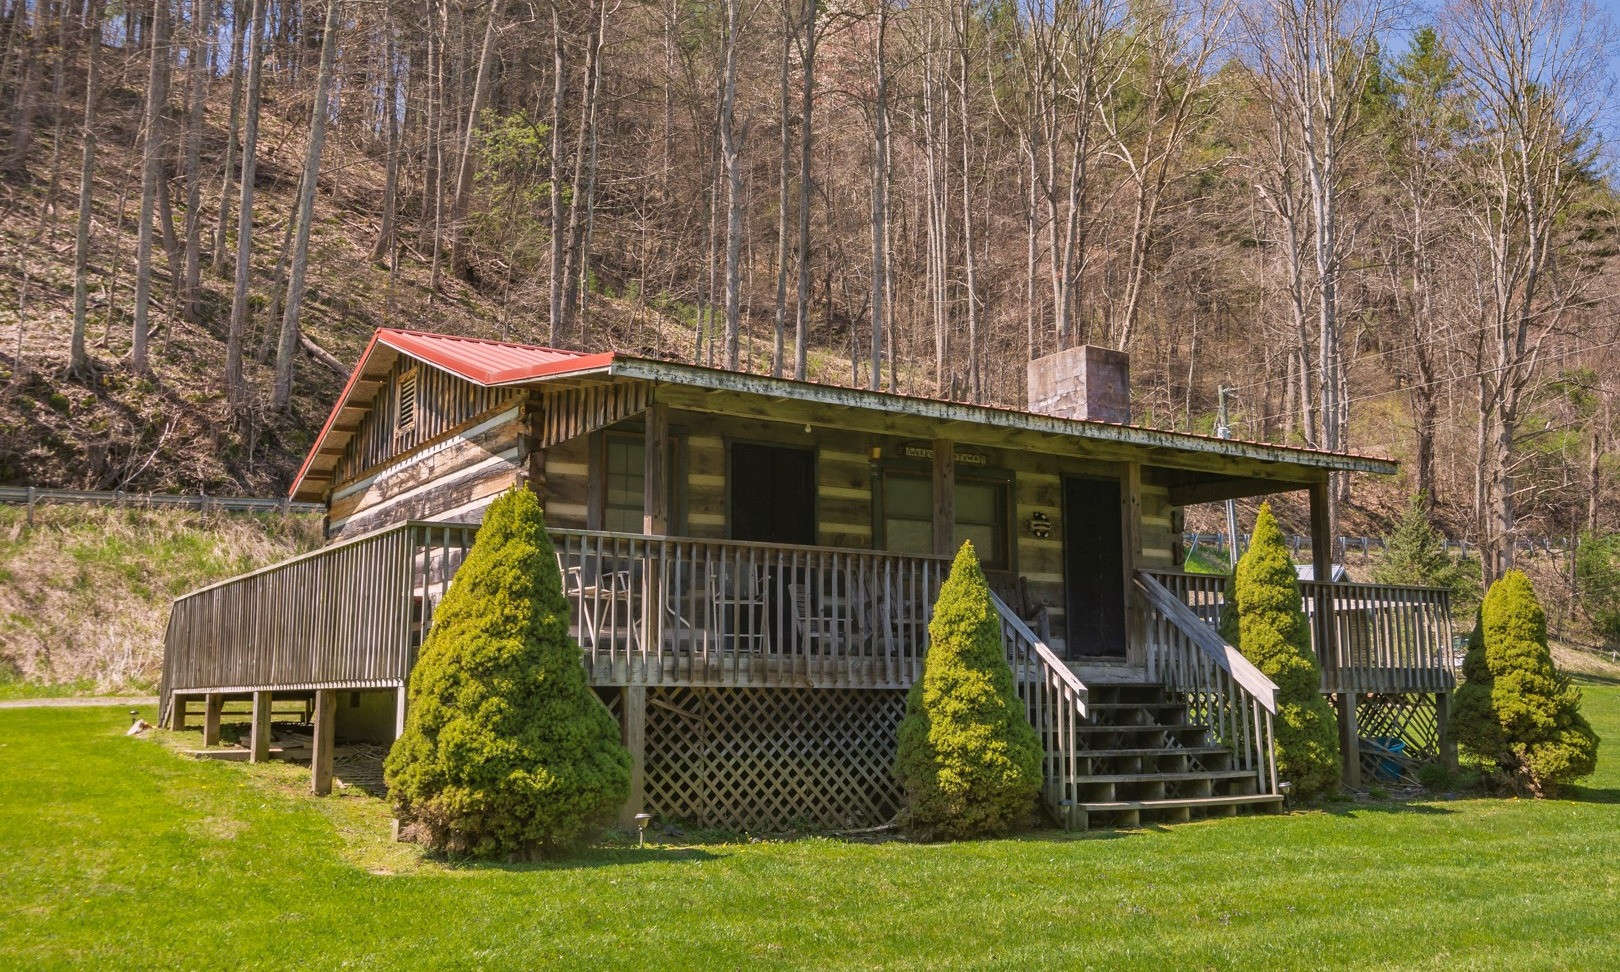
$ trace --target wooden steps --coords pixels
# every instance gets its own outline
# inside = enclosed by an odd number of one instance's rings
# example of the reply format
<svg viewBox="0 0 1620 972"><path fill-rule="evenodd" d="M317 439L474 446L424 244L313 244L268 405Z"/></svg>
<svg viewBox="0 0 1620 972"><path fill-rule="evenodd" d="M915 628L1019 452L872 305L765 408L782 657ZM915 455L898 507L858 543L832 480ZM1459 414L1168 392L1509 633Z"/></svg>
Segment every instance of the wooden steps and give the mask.
<svg viewBox="0 0 1620 972"><path fill-rule="evenodd" d="M1234 766L1232 751L1215 740L1207 727L1190 715L1186 702L1170 697L1161 685L1142 681L1108 681L1088 685L1087 723L1076 728L1083 748L1075 754L1081 775L1076 779L1077 796L1070 819L1081 828L1134 827L1151 822L1169 823L1280 806L1281 796L1258 793L1258 774L1253 770Z"/></svg>

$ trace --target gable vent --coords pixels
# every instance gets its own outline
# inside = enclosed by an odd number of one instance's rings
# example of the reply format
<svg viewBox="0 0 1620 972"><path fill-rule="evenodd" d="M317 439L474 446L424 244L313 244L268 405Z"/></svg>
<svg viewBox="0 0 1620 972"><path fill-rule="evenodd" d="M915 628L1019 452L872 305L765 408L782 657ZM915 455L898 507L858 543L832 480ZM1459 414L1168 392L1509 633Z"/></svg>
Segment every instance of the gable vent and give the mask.
<svg viewBox="0 0 1620 972"><path fill-rule="evenodd" d="M396 414L395 429L396 433L404 433L414 428L417 410L417 372L413 369L402 374L398 380L396 392Z"/></svg>

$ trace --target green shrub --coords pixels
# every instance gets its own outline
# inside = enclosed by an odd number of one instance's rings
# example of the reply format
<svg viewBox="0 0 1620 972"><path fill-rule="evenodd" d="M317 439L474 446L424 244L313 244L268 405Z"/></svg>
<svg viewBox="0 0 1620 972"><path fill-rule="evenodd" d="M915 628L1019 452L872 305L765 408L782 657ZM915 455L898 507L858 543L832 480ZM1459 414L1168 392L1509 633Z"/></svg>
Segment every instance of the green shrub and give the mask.
<svg viewBox="0 0 1620 972"><path fill-rule="evenodd" d="M1592 624L1594 632L1612 646L1620 643L1620 533L1600 534L1589 532L1581 537L1576 550L1576 580L1580 607Z"/></svg>
<svg viewBox="0 0 1620 972"><path fill-rule="evenodd" d="M1283 535L1267 503L1261 506L1250 545L1228 582L1221 626L1222 636L1278 686L1278 713L1274 722L1278 777L1292 782L1295 795L1304 800L1327 793L1337 785L1340 769L1340 753L1335 714L1321 692L1321 672L1313 655L1296 572Z"/></svg>
<svg viewBox="0 0 1620 972"><path fill-rule="evenodd" d="M439 607L410 680L407 724L385 762L385 776L396 812L412 834L440 850L456 854L530 856L552 852L579 841L626 800L631 764L612 716L586 683L580 647L568 636L569 612L557 563L535 494L521 489L508 492L489 507L474 544Z"/></svg>
<svg viewBox="0 0 1620 972"><path fill-rule="evenodd" d="M1480 610L1480 621L1470 639L1463 670L1466 681L1456 692L1455 723L1459 744L1492 765L1517 787L1540 796L1552 796L1560 785L1593 773L1599 739L1579 711L1580 691L1554 668L1547 643L1545 615L1525 574L1511 569L1489 588Z"/></svg>
<svg viewBox="0 0 1620 972"><path fill-rule="evenodd" d="M964 542L940 591L929 627L930 645L921 679L913 684L899 731L896 773L906 793L912 826L930 836L956 838L1005 831L1028 816L1041 783L1043 751L1016 693L1002 643L1000 620L990 598L985 576L971 543Z"/></svg>

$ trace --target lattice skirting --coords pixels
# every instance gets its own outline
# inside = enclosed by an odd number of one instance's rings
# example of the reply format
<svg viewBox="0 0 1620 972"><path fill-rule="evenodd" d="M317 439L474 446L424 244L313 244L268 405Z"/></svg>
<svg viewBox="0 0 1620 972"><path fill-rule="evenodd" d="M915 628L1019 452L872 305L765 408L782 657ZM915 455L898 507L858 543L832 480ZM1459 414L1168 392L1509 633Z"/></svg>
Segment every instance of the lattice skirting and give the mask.
<svg viewBox="0 0 1620 972"><path fill-rule="evenodd" d="M645 777L646 809L664 818L710 827L761 830L850 828L876 825L891 819L900 807L901 793L892 775L897 728L905 709L904 691L770 688L649 688L647 692Z"/></svg>
<svg viewBox="0 0 1620 972"><path fill-rule="evenodd" d="M1429 694L1375 694L1357 696L1357 721L1362 742L1360 754L1363 778L1404 781L1413 774L1417 765L1437 761L1440 757L1440 730L1436 696ZM1393 741L1400 743L1398 756L1388 751ZM1342 704L1336 696L1335 705Z"/></svg>

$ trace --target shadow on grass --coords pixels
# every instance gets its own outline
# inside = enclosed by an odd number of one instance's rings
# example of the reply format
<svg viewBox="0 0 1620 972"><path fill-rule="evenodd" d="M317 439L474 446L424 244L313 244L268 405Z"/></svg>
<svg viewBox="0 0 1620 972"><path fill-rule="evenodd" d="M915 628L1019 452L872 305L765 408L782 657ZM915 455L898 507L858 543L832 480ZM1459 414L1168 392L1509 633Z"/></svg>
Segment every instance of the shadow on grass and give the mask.
<svg viewBox="0 0 1620 972"><path fill-rule="evenodd" d="M1387 814L1409 814L1419 816L1445 816L1458 812L1448 807L1434 802L1419 802L1441 800L1440 795L1422 794L1407 800L1385 800L1364 802L1352 801L1332 801L1309 807L1301 807L1292 809L1317 809L1333 815L1354 818L1364 813Z"/></svg>
<svg viewBox="0 0 1620 972"><path fill-rule="evenodd" d="M425 856L455 871L500 871L517 873L580 870L633 866L644 864L688 864L721 859L729 855L718 854L703 848L687 846L673 847L652 845L644 847L595 846L570 855L552 859L528 861L482 860L449 857L431 854Z"/></svg>
<svg viewBox="0 0 1620 972"><path fill-rule="evenodd" d="M1576 685L1589 684L1610 687L1620 687L1620 677L1589 673L1571 673L1570 678Z"/></svg>
<svg viewBox="0 0 1620 972"><path fill-rule="evenodd" d="M1576 785L1567 785L1561 789L1558 795L1559 799L1582 803L1603 804L1620 804L1620 789L1614 788L1601 788Z"/></svg>

